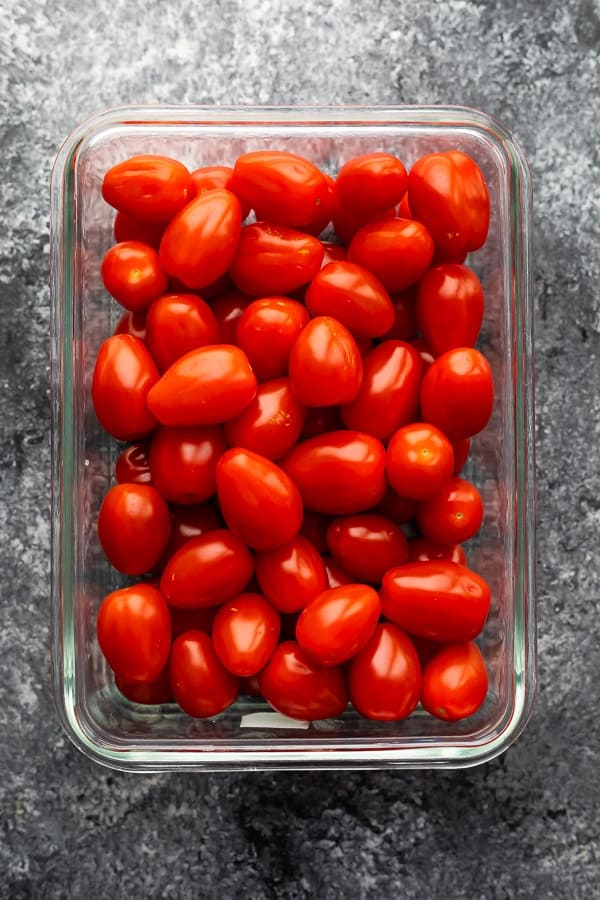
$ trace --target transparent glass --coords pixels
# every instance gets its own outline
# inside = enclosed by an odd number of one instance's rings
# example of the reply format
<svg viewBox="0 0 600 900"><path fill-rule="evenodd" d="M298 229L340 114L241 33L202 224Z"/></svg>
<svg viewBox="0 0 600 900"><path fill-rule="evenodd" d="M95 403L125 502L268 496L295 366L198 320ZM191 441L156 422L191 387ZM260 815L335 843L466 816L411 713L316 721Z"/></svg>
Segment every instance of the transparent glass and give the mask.
<svg viewBox="0 0 600 900"><path fill-rule="evenodd" d="M508 747L524 728L533 703L536 682L535 613L533 338L531 244L532 218L530 176L521 150L509 132L498 122L479 112L459 107L280 108L138 107L103 112L77 128L60 150L53 170L51 207L53 409L52 552L53 674L57 711L70 739L96 761L124 770L360 768L457 767L488 761ZM380 149L398 154L408 167L423 153L458 147L473 157L484 171L491 193L491 227L486 246L469 260L484 282L486 313L480 344L492 364L497 391L492 422L474 441L468 472L482 491L486 510L483 530L469 548L470 564L490 581L494 599L481 643L491 678L486 704L476 715L460 723L442 723L419 711L406 721L394 723L367 722L349 709L340 719L291 725L257 699L242 699L215 720L193 720L171 705L140 708L119 694L95 640L95 618L102 597L121 583L99 549L95 526L100 501L109 484L118 447L97 425L89 394L94 361L100 343L111 333L119 312L101 284L100 262L111 241L112 212L101 199L101 180L108 167L136 153L159 153L177 158L192 168L213 163L232 163L240 153L259 148L278 148L301 153L332 173L350 156Z"/></svg>

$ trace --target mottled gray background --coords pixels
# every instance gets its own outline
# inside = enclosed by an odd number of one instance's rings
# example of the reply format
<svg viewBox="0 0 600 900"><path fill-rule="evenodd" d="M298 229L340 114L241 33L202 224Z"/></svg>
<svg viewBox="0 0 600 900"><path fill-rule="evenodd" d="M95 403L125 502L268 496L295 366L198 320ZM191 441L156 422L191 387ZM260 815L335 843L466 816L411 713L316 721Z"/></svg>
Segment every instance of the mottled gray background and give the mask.
<svg viewBox="0 0 600 900"><path fill-rule="evenodd" d="M598 469L600 302L600 6L598 1L381 0L170 2L124 0L4 0L0 5L0 384L2 389L0 475L0 564L4 579L0 609L0 898L157 897L290 898L599 898L600 815L598 693L600 658L598 633L600 488ZM100 108L130 102L289 102L458 103L472 105L500 117L520 138L532 165L536 199L538 389L540 694L534 718L522 739L505 756L482 768L457 773L264 775L131 777L98 768L74 750L59 729L51 702L48 677L49 467L48 404L48 183L51 164L60 142L80 120Z"/></svg>

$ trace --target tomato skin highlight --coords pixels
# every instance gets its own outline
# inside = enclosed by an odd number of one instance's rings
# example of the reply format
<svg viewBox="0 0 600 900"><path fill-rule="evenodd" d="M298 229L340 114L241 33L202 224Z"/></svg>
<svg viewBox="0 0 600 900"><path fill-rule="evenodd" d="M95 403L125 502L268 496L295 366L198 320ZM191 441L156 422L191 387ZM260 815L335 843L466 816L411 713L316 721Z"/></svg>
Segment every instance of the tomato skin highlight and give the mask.
<svg viewBox="0 0 600 900"><path fill-rule="evenodd" d="M306 292L305 302L313 316L330 316L341 322L352 334L370 337L379 337L391 329L394 319L394 310L389 295L381 283L366 269L352 262L343 261L331 263L322 268L312 281Z"/></svg>
<svg viewBox="0 0 600 900"><path fill-rule="evenodd" d="M168 660L171 637L171 623L168 607L161 593L153 586L146 584L138 584L133 586L114 591L105 597L100 607L97 622L97 634L100 647L111 669L125 682L135 683L152 681L159 678Z"/></svg>
<svg viewBox="0 0 600 900"><path fill-rule="evenodd" d="M411 220L395 219L379 220L363 226L354 236L350 245L348 255L349 260L367 268L383 285L388 292L393 293L403 291L420 280L430 266L434 250L434 243L428 231L421 223Z"/></svg>
<svg viewBox="0 0 600 900"><path fill-rule="evenodd" d="M318 215L320 206L327 203L328 183L326 178L315 165L297 154L274 150L261 150L243 154L235 161L232 188L243 201L256 212L257 219L269 221L275 224L298 227L311 224Z"/></svg>
<svg viewBox="0 0 600 900"><path fill-rule="evenodd" d="M443 487L430 498L419 505L416 517L420 530L425 537L437 544L460 544L474 536L482 525L484 512L481 495L472 483L455 476L445 483Z"/></svg>
<svg viewBox="0 0 600 900"><path fill-rule="evenodd" d="M160 371L164 372L180 357L201 346L217 344L220 340L219 327L211 309L201 298L191 294L166 294L154 301L148 309L146 324L146 344Z"/></svg>
<svg viewBox="0 0 600 900"><path fill-rule="evenodd" d="M306 538L299 534L289 542L271 550L258 552L255 559L256 576L261 589L269 601L282 613L294 613L299 611L328 587L326 571L320 554Z"/></svg>
<svg viewBox="0 0 600 900"><path fill-rule="evenodd" d="M466 266L454 264L438 265L429 270L419 284L416 308L416 316L420 330L426 343L437 357L450 349L474 346L482 324L484 312L484 298L481 283L473 271Z"/></svg>
<svg viewBox="0 0 600 900"><path fill-rule="evenodd" d="M268 662L277 646L280 630L280 617L274 607L260 594L245 593L228 601L219 608L212 627L212 638L215 651L221 662L232 674L242 677L248 677L258 674Z"/></svg>
<svg viewBox="0 0 600 900"><path fill-rule="evenodd" d="M258 380L262 382L287 376L290 356L295 341L310 321L309 314L303 305L289 298L273 296L255 300L242 313L236 325L236 343L245 352Z"/></svg>
<svg viewBox="0 0 600 900"><path fill-rule="evenodd" d="M324 253L323 246L316 237L284 226L260 222L243 227L236 256L230 269L231 278L238 289L250 296L259 297L289 294L311 281L320 268Z"/></svg>
<svg viewBox="0 0 600 900"><path fill-rule="evenodd" d="M425 709L432 715L445 721L456 721L473 715L483 704L487 695L488 685L488 675L482 655L477 645L469 642L451 644L443 648L430 659L424 668L422 694L421 700Z"/></svg>
<svg viewBox="0 0 600 900"><path fill-rule="evenodd" d="M355 656L364 646L375 629L381 610L381 601L376 591L367 585L354 583L326 590L309 602L301 613L296 626L296 637L298 642L310 657L323 666L337 666Z"/></svg>
<svg viewBox="0 0 600 900"><path fill-rule="evenodd" d="M159 224L168 222L187 202L191 195L192 183L189 171L177 160L156 155L137 155L114 166L104 176L102 187L102 196L107 203L134 219L146 223Z"/></svg>
<svg viewBox="0 0 600 900"><path fill-rule="evenodd" d="M319 316L308 323L299 335L292 348L289 363L289 374L292 387L300 402L307 407L333 406L350 402L356 398L361 385L363 374L363 362L357 344L349 331L336 319L325 316Z"/></svg>
<svg viewBox="0 0 600 900"><path fill-rule="evenodd" d="M149 464L153 483L165 498L174 503L184 505L197 504L207 500L216 493L216 469L218 460L227 449L222 431L218 426L205 426L203 427L161 427L156 430L150 445Z"/></svg>
<svg viewBox="0 0 600 900"><path fill-rule="evenodd" d="M150 484L117 484L107 492L100 508L98 519L98 532L100 543L110 563L120 572L131 575L140 575L152 570L162 555L168 543L171 527L169 511L165 501L156 488Z"/></svg>
<svg viewBox="0 0 600 900"><path fill-rule="evenodd" d="M172 556L165 568L160 581L160 589L170 606L192 609L215 606L242 592L252 577L254 566L252 557L246 546L230 531L219 529L189 540Z"/></svg>
<svg viewBox="0 0 600 900"><path fill-rule="evenodd" d="M413 643L407 634L391 622L383 622L376 627L367 644L351 662L349 667L348 682L351 702L360 714L366 718L382 721L397 721L408 717L415 709L420 697L422 679L419 658Z"/></svg>
<svg viewBox="0 0 600 900"><path fill-rule="evenodd" d="M151 476L148 459L149 445L147 441L141 441L132 444L121 452L117 460L115 466L115 476L118 483L151 484Z"/></svg>
<svg viewBox="0 0 600 900"><path fill-rule="evenodd" d="M259 675L259 684L262 695L273 708L284 715L297 719L311 721L340 716L347 706L348 696L343 673L339 668L324 668L316 665L295 641L287 641L281 643L276 649L269 663Z"/></svg>
<svg viewBox="0 0 600 900"><path fill-rule="evenodd" d="M307 410L297 400L287 377L261 383L258 387L256 396L240 415L224 424L224 433L227 444L231 447L241 447L247 449L273 460L277 460L288 452L297 443L304 425Z"/></svg>
<svg viewBox="0 0 600 900"><path fill-rule="evenodd" d="M390 520L376 514L361 514L332 520L327 532L327 540L331 554L340 567L355 576L357 580L378 584L387 571L408 561L408 551L407 542L401 527Z"/></svg>
<svg viewBox="0 0 600 900"><path fill-rule="evenodd" d="M421 388L420 402L423 419L436 426L454 442L469 438L483 430L488 423L493 410L494 390L491 369L487 359L475 348L459 348L448 351L437 358L431 365L425 374Z"/></svg>
<svg viewBox="0 0 600 900"><path fill-rule="evenodd" d="M96 361L92 383L92 397L95 412L99 422L106 431L118 440L130 441L145 437L153 430L157 423L147 406L147 396L154 385L158 382L159 374L151 357L142 341L130 335L118 334L109 338L101 345Z"/></svg>
<svg viewBox="0 0 600 900"><path fill-rule="evenodd" d="M104 256L101 265L101 274L105 288L120 305L132 312L144 311L153 301L167 290L168 280L156 251L147 245L137 241L128 241L113 245Z"/></svg>
<svg viewBox="0 0 600 900"><path fill-rule="evenodd" d="M404 166L398 158L386 153L372 153L356 157L344 164L340 170L335 183L336 196L342 207L352 215L365 218L381 214L391 207L396 207L406 192L408 184L408 175Z"/></svg>
<svg viewBox="0 0 600 900"><path fill-rule="evenodd" d="M239 689L239 680L225 668L217 657L210 636L199 630L192 630L183 633L173 641L169 663L169 678L174 697L179 706L189 715L200 718L212 717L221 713L234 702L238 695Z"/></svg>
<svg viewBox="0 0 600 900"><path fill-rule="evenodd" d="M386 472L389 484L399 495L419 501L429 499L442 489L452 476L454 465L454 453L452 444L440 430L429 424L420 422L403 426L393 434L389 442L387 451Z"/></svg>

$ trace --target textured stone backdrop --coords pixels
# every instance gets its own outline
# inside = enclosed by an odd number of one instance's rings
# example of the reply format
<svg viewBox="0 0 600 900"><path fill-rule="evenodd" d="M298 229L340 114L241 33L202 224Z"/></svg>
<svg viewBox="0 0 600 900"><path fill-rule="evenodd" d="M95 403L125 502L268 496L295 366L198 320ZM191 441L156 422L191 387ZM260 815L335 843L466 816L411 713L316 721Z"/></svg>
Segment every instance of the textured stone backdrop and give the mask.
<svg viewBox="0 0 600 900"><path fill-rule="evenodd" d="M600 494L598 467L600 302L600 6L597 0L363 1L179 0L5 0L0 7L0 386L0 572L0 898L156 897L291 898L599 898L600 816L598 694L600 656L598 635ZM540 695L534 717L522 739L505 756L482 768L456 773L185 776L135 777L111 773L88 762L70 746L58 727L48 687L49 461L48 410L48 183L51 164L61 139L91 112L127 102L278 103L310 102L453 103L472 105L496 115L518 134L532 165L536 202L538 403Z"/></svg>

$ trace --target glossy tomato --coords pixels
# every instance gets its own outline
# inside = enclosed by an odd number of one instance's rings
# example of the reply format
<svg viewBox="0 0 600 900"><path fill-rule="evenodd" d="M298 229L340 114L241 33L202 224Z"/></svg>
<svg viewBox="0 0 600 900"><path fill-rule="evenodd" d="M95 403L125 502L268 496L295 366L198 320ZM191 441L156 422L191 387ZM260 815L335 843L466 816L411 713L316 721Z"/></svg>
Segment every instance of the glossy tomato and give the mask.
<svg viewBox="0 0 600 900"><path fill-rule="evenodd" d="M101 345L96 361L92 383L92 398L96 415L104 430L119 440L134 440L147 436L156 425L156 420L147 407L147 396L151 388L158 382L159 374L151 357L142 341L130 335L113 335Z"/></svg>
<svg viewBox="0 0 600 900"><path fill-rule="evenodd" d="M110 667L125 682L148 682L158 678L167 663L171 639L171 623L168 607L159 590L149 584L139 584L109 593L100 606L97 622L97 634L100 647Z"/></svg>
<svg viewBox="0 0 600 900"><path fill-rule="evenodd" d="M192 185L192 192L194 197L199 197L212 190L223 189L236 193L233 187L233 168L223 165L212 165L199 168L195 170L191 173ZM240 200L242 208L242 220L247 217L251 208Z"/></svg>
<svg viewBox="0 0 600 900"><path fill-rule="evenodd" d="M316 665L295 641L285 641L278 646L268 664L259 676L260 690L267 702L277 711L292 718L310 721L338 716L342 714L347 705L348 698L343 672L336 668L324 668Z"/></svg>
<svg viewBox="0 0 600 900"><path fill-rule="evenodd" d="M145 221L139 221L133 218L124 212L118 210L113 225L113 230L115 242L119 243L129 241L135 241L148 245L158 251L164 228L164 224Z"/></svg>
<svg viewBox="0 0 600 900"><path fill-rule="evenodd" d="M395 207L406 192L408 184L408 175L404 166L398 158L390 154L379 152L355 157L344 164L340 170L335 183L335 191L341 206L354 216L365 219L382 213L391 207Z"/></svg>
<svg viewBox="0 0 600 900"><path fill-rule="evenodd" d="M310 601L301 613L296 628L296 636L299 644L313 660L324 666L336 666L352 658L364 647L374 630L381 612L381 603L378 593L372 588L363 584L349 584L326 590Z"/></svg>
<svg viewBox="0 0 600 900"><path fill-rule="evenodd" d="M306 412L292 391L289 379L281 378L259 384L256 396L240 415L226 423L224 427L225 438L230 447L244 447L272 460L277 460L286 453L296 444L303 428Z"/></svg>
<svg viewBox="0 0 600 900"><path fill-rule="evenodd" d="M419 537L413 539L408 542L408 549L409 561L414 562L436 560L446 560L457 563L463 566L467 566L467 556L462 546L455 544L446 544L442 545L433 543L426 538Z"/></svg>
<svg viewBox="0 0 600 900"><path fill-rule="evenodd" d="M416 311L416 289L413 285L413 287L391 295L391 300L394 312L394 320L390 329L382 336L384 340L395 340L408 341L415 337L418 331L418 327Z"/></svg>
<svg viewBox="0 0 600 900"><path fill-rule="evenodd" d="M331 222L334 211L336 205L334 193L334 180L328 174L324 175L327 185L327 189L325 194L317 207L312 219L304 225L297 226L298 229L318 237L328 226Z"/></svg>
<svg viewBox="0 0 600 900"><path fill-rule="evenodd" d="M417 522L424 536L435 543L446 544L462 543L475 535L481 526L483 519L483 505L480 493L472 483L458 477L454 476L431 498L421 503L417 511Z"/></svg>
<svg viewBox="0 0 600 900"><path fill-rule="evenodd" d="M481 652L475 644L468 642L462 642L449 645L440 650L427 664L423 672L422 703L425 709L432 715L445 721L456 721L473 715L484 703L488 689L488 676Z"/></svg>
<svg viewBox="0 0 600 900"><path fill-rule="evenodd" d="M117 674L115 676L115 684L121 694L131 701L143 705L159 705L169 703L173 701L172 693L168 676L168 670L166 667L157 678L149 681L131 682L124 679Z"/></svg>
<svg viewBox="0 0 600 900"><path fill-rule="evenodd" d="M136 311L131 311L127 310L120 318L114 330L113 334L127 334L135 337L144 342L146 338L146 310Z"/></svg>
<svg viewBox="0 0 600 900"><path fill-rule="evenodd" d="M168 279L162 267L158 254L152 247L137 241L128 241L116 244L108 250L102 261L101 272L105 288L122 306L131 311L138 311L146 309L152 301L165 292L168 287Z"/></svg>
<svg viewBox="0 0 600 900"><path fill-rule="evenodd" d="M185 608L197 608L215 606L242 592L252 577L254 566L252 557L246 546L228 530L215 530L189 540L170 559L162 575L160 584L161 590L170 605Z"/></svg>
<svg viewBox="0 0 600 900"><path fill-rule="evenodd" d="M196 504L206 500L216 493L216 467L219 459L226 449L226 445L222 429L216 426L192 427L158 428L151 441L149 460L152 482L166 499L176 504Z"/></svg>
<svg viewBox="0 0 600 900"><path fill-rule="evenodd" d="M362 217L357 217L341 206L334 193L334 202L332 216L332 221L336 235L341 242L346 245L350 244L354 236L360 229L364 225L371 221L377 221L383 219L394 219L396 214L395 207L391 207L384 212L373 216Z"/></svg>
<svg viewBox="0 0 600 900"><path fill-rule="evenodd" d="M231 278L239 289L250 296L263 297L288 294L310 281L320 269L324 251L321 242L314 236L282 226L259 222L246 226L242 231L236 256L230 271Z"/></svg>
<svg viewBox="0 0 600 900"><path fill-rule="evenodd" d="M349 665L348 680L351 702L360 714L370 719L385 721L403 720L412 713L420 699L421 685L421 667L416 650L409 636L394 624L386 622L377 625L367 644Z"/></svg>
<svg viewBox="0 0 600 900"><path fill-rule="evenodd" d="M412 420L417 412L422 373L422 365L418 352L409 344L398 341L384 341L365 357L362 383L355 400L341 409L342 419L347 428L366 432L385 441L402 425Z"/></svg>
<svg viewBox="0 0 600 900"><path fill-rule="evenodd" d="M420 403L423 418L440 429L454 442L477 434L486 426L492 414L494 396L493 381L490 366L483 354L472 348L462 348L448 351L436 359L425 374L421 389Z"/></svg>
<svg viewBox="0 0 600 900"><path fill-rule="evenodd" d="M201 288L212 284L229 270L236 253L241 232L242 211L238 198L228 190L212 190L194 199L170 221L164 233L160 247L160 260L166 272L191 288Z"/></svg>
<svg viewBox="0 0 600 900"><path fill-rule="evenodd" d="M481 284L474 272L466 266L454 264L438 265L429 270L419 284L416 309L418 324L424 339L433 352L437 356L450 349L474 346L482 324L484 311L484 299Z"/></svg>
<svg viewBox="0 0 600 900"><path fill-rule="evenodd" d="M261 550L273 549L292 539L298 532L302 522L302 502L298 489L286 472L270 460L260 455L242 448L233 448L220 457L217 467L217 491L222 514L229 528L249 546Z"/></svg>
<svg viewBox="0 0 600 900"><path fill-rule="evenodd" d="M264 594L279 611L286 613L293 613L302 609L316 596L326 589L328 585L324 564L317 549L302 535L298 535L290 541L275 549L257 553L255 562L257 579Z"/></svg>
<svg viewBox="0 0 600 900"><path fill-rule="evenodd" d="M356 583L355 577L341 568L331 557L324 556L322 557L325 568L329 588L334 588L344 585Z"/></svg>
<svg viewBox="0 0 600 900"><path fill-rule="evenodd" d="M306 293L305 302L313 316L332 316L348 328L353 334L371 337L381 336L391 329L394 319L394 311L389 295L381 283L367 270L353 262L342 261L331 263L320 270L311 283Z"/></svg>
<svg viewBox="0 0 600 900"><path fill-rule="evenodd" d="M119 456L115 465L115 475L117 482L122 483L147 484L151 483L151 477L148 458L149 449L149 445L147 441L141 441L133 444L126 448Z"/></svg>
<svg viewBox="0 0 600 900"><path fill-rule="evenodd" d="M259 673L270 659L277 645L280 632L280 617L277 611L262 595L254 593L244 593L228 601L219 608L212 627L212 638L215 652L225 667L235 675L248 677Z"/></svg>
<svg viewBox="0 0 600 900"><path fill-rule="evenodd" d="M386 492L385 469L385 449L379 440L365 433L348 430L318 435L299 444L286 455L280 464L297 485L305 505L310 510L331 515L344 515L366 510L380 502Z"/></svg>
<svg viewBox="0 0 600 900"><path fill-rule="evenodd" d="M392 436L389 442L387 451L386 472L388 481L393 490L405 497L416 500L425 500L435 495L452 477L454 462L454 453L452 444L444 434L436 427L423 422L419 422L406 425L398 429Z"/></svg>
<svg viewBox="0 0 600 900"><path fill-rule="evenodd" d="M380 583L385 573L391 568L405 563L408 559L407 541L400 526L385 517L374 514L362 514L335 519L330 525L327 532L328 546L335 561L345 570L355 576L357 580L375 583Z"/></svg>
<svg viewBox="0 0 600 900"><path fill-rule="evenodd" d="M236 343L246 354L258 380L262 382L287 375L291 350L297 338L308 323L310 318L306 308L301 304L289 298L273 296L254 301L243 312L237 323L236 334Z"/></svg>
<svg viewBox="0 0 600 900"><path fill-rule="evenodd" d="M224 667L215 652L210 636L200 630L191 630L182 634L173 641L169 662L169 678L174 697L179 706L189 715L202 718L215 716L222 712L236 700L239 690L239 680Z"/></svg>
<svg viewBox="0 0 600 900"><path fill-rule="evenodd" d="M125 483L114 486L106 494L100 508L98 519L98 532L101 545L110 563L120 572L131 575L142 574L151 570L161 557L168 543L170 532L170 518L167 503L153 485Z"/></svg>
<svg viewBox="0 0 600 900"><path fill-rule="evenodd" d="M343 245L333 242L322 241L322 245L324 250L324 254L321 268L323 268L330 263L340 261L345 261L347 258L347 250Z"/></svg>
<svg viewBox="0 0 600 900"><path fill-rule="evenodd" d="M434 361L434 357L431 351L422 338L413 338L410 342L413 347L419 352L423 365L423 373L426 372Z"/></svg>
<svg viewBox="0 0 600 900"><path fill-rule="evenodd" d="M234 290L221 295L211 303L211 308L217 322L219 329L221 343L230 344L236 344L236 337L237 323L244 311L252 302L250 298L238 291Z"/></svg>
<svg viewBox="0 0 600 900"><path fill-rule="evenodd" d="M255 210L257 218L276 224L294 226L304 226L314 221L322 204L327 202L328 186L327 179L313 163L302 157L289 152L273 150L262 150L243 154L236 160L232 188L248 206Z"/></svg>
<svg viewBox="0 0 600 900"><path fill-rule="evenodd" d="M385 575L381 594L384 616L413 634L437 641L444 642L470 640L477 636L483 628L489 610L490 600L490 588L482 577L465 567L445 560L410 563L391 570Z"/></svg>
<svg viewBox="0 0 600 900"><path fill-rule="evenodd" d="M194 350L177 360L162 376L155 386L149 391L147 401L149 410L162 424L173 426L219 424L238 415L247 407L256 394L257 381L244 352L237 347L230 345L212 345Z"/></svg>
<svg viewBox="0 0 600 900"><path fill-rule="evenodd" d="M384 286L389 293L402 291L419 281L431 264L434 248L432 238L424 225L415 220L395 219L381 220L363 226L354 236L349 248L349 259L370 270Z"/></svg>
<svg viewBox="0 0 600 900"><path fill-rule="evenodd" d="M188 540L223 528L223 523L215 508L207 502L193 505L171 507L170 513L171 517L171 535L162 559L157 568L162 571L170 559Z"/></svg>
<svg viewBox="0 0 600 900"><path fill-rule="evenodd" d="M320 316L309 322L297 338L292 348L289 364L289 372L292 388L302 404L311 407L331 406L348 403L355 399L361 385L363 370L362 357L354 339L348 329L337 320L327 316Z"/></svg>
<svg viewBox="0 0 600 900"><path fill-rule="evenodd" d="M148 310L146 322L146 344L160 371L164 371L175 361L192 350L205 345L218 344L220 340L219 328L214 315L207 303L199 297L191 294L167 294L155 300Z"/></svg>
<svg viewBox="0 0 600 900"><path fill-rule="evenodd" d="M156 155L138 155L116 165L107 172L103 180L102 195L106 202L131 217L145 223L166 223L189 201L192 191L192 183L189 171L179 162L173 159Z"/></svg>

